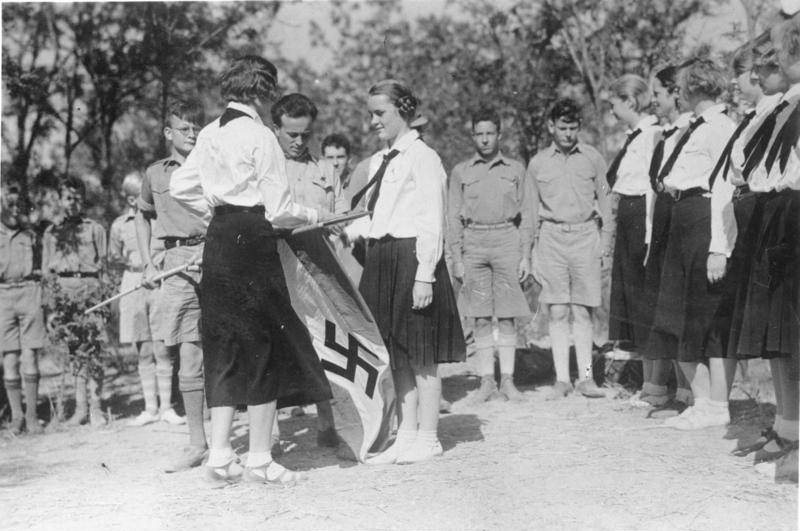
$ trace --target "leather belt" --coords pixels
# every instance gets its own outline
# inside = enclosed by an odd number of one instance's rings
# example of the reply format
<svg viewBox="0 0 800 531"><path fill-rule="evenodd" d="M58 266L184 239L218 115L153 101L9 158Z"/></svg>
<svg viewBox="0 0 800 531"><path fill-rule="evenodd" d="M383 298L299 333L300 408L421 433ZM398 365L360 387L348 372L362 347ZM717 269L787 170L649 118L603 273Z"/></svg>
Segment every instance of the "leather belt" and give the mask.
<svg viewBox="0 0 800 531"><path fill-rule="evenodd" d="M130 266L125 268L126 273L127 272L136 273L140 273L144 271L144 267L142 266Z"/></svg>
<svg viewBox="0 0 800 531"><path fill-rule="evenodd" d="M0 285L6 285L10 286L22 284L32 282L40 282L42 277L39 275L32 275L34 274L14 280L0 280Z"/></svg>
<svg viewBox="0 0 800 531"><path fill-rule="evenodd" d="M65 278L99 278L98 272L81 272L61 272L57 273L58 277Z"/></svg>
<svg viewBox="0 0 800 531"><path fill-rule="evenodd" d="M750 192L750 190L749 185L745 184L740 186L739 186L734 190L733 199L736 200L740 198L742 196Z"/></svg>
<svg viewBox="0 0 800 531"><path fill-rule="evenodd" d="M262 205L244 206L225 204L214 207L214 215L223 215L237 213L248 213L265 214L265 207Z"/></svg>
<svg viewBox="0 0 800 531"><path fill-rule="evenodd" d="M182 238L163 238L165 249L171 249L176 247L189 246L193 246L198 245L204 241L204 237L200 236L192 236L194 237Z"/></svg>
<svg viewBox="0 0 800 531"><path fill-rule="evenodd" d="M704 195L710 192L701 187L694 187L684 190L666 189L666 191L673 199L676 202L693 197L698 196Z"/></svg>
<svg viewBox="0 0 800 531"><path fill-rule="evenodd" d="M496 223L486 224L477 223L467 220L465 223L465 228L476 230L488 230L501 229L515 226L514 221L505 221Z"/></svg>

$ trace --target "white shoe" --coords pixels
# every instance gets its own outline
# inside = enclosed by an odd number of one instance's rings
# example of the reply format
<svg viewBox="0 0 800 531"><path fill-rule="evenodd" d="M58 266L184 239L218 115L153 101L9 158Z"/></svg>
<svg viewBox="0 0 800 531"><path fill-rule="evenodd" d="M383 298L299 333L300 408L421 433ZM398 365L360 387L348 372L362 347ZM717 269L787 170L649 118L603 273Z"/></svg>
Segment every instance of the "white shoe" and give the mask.
<svg viewBox="0 0 800 531"><path fill-rule="evenodd" d="M437 439L431 443L417 439L406 451L398 456L396 462L399 464L408 464L426 461L443 454L443 449L439 440Z"/></svg>
<svg viewBox="0 0 800 531"><path fill-rule="evenodd" d="M394 444L383 452L372 457L369 457L365 460L365 464L370 465L380 465L393 464L397 462L399 456L408 450L414 444L414 439L407 441L401 441L395 440Z"/></svg>
<svg viewBox="0 0 800 531"><path fill-rule="evenodd" d="M678 424L686 422L686 419L694 415L697 411L695 406L688 407L679 415L665 419L663 425L669 427L675 427L675 424Z"/></svg>
<svg viewBox="0 0 800 531"><path fill-rule="evenodd" d="M186 418L178 415L172 407L168 409L163 411L160 415L160 420L165 422L171 425L182 425L186 424Z"/></svg>
<svg viewBox="0 0 800 531"><path fill-rule="evenodd" d="M695 406L687 409L693 409L694 413L688 416L682 415L665 420L665 425L667 425L667 421L673 421L668 425L675 429L688 431L702 429L710 427L725 426L730 422L730 415L726 408L719 411L710 411L706 409L699 409Z"/></svg>
<svg viewBox="0 0 800 531"><path fill-rule="evenodd" d="M140 413L137 417L128 421L127 425L133 427L138 427L153 423L159 421L159 415L156 413L152 413L146 410Z"/></svg>

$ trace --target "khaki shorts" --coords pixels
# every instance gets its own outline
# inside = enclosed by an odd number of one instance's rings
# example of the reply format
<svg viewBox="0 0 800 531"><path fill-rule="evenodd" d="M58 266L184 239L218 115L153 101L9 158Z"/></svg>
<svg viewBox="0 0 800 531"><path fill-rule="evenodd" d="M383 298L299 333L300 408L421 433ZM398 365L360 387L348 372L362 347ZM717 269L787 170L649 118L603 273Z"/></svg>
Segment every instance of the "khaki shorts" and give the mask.
<svg viewBox="0 0 800 531"><path fill-rule="evenodd" d="M166 346L171 346L186 342L199 342L201 338L199 329L200 315L199 293L201 272L183 272L164 279L158 293L157 310L159 318L158 323L153 332L153 339L163 340ZM177 247L164 251L161 269L165 271L190 262L198 253L202 253L203 245L183 247Z"/></svg>
<svg viewBox="0 0 800 531"><path fill-rule="evenodd" d="M532 267L534 276L543 286L539 301L549 304L577 304L589 307L597 307L601 305L601 238L597 223L592 221L576 224L564 224L545 221L541 226L538 243L534 246Z"/></svg>
<svg viewBox="0 0 800 531"><path fill-rule="evenodd" d="M151 341L153 337L151 331L160 320L157 302L158 290L150 290L142 288L121 299L119 306L119 340L121 344ZM142 273L137 272L125 271L122 277L120 292L133 288L142 280Z"/></svg>
<svg viewBox="0 0 800 531"><path fill-rule="evenodd" d="M14 285L10 284L0 285L0 337L2 341L0 348L3 352L10 352L25 349L38 349L44 346L46 334L42 306L42 288L39 282L28 282Z"/></svg>

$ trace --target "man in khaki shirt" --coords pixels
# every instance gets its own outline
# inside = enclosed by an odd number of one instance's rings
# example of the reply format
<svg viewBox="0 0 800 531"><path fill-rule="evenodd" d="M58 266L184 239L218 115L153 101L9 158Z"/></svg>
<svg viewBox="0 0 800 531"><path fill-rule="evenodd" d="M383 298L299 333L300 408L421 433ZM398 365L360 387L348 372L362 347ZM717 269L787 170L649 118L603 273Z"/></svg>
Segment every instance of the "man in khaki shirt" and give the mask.
<svg viewBox="0 0 800 531"><path fill-rule="evenodd" d="M282 97L271 107L271 117L274 123L276 136L286 158L286 170L293 201L307 207L315 208L322 212L334 213L337 209L337 195L341 194L338 175L333 171L333 166L329 164L321 164L309 153L308 144L312 136L312 130L318 111L313 102L302 94L293 93ZM318 418L317 445L323 447L338 448L339 442L330 401L316 403Z"/></svg>
<svg viewBox="0 0 800 531"><path fill-rule="evenodd" d="M475 343L482 383L474 399L482 402L498 396L506 400L523 398L513 383L513 377L517 337L513 318L530 316L530 310L519 283L529 275L533 234L531 218L530 194L523 164L502 154L499 149L500 119L495 111L483 110L472 116L472 138L477 153L455 166L450 176L448 214L449 239L455 278L463 279L464 317L474 319ZM495 346L500 360L501 382L499 392L494 377ZM492 318L498 318L498 340L493 337Z"/></svg>
<svg viewBox="0 0 800 531"><path fill-rule="evenodd" d="M3 381L12 415L10 427L13 434L20 434L24 427L28 433L42 433L36 414L39 378L37 351L44 346L45 331L42 307L42 294L41 277L36 258L38 243L34 233L23 225L23 200L17 187L11 186L3 191L0 213L0 354L3 364ZM26 405L23 415L22 400L23 386Z"/></svg>
<svg viewBox="0 0 800 531"><path fill-rule="evenodd" d="M551 110L547 125L554 144L538 152L529 163L528 172L532 193L535 241L532 268L533 275L543 285L540 300L549 306L549 328L557 380L553 388L552 398L563 397L573 390L569 370L570 312L573 318L572 335L578 363L579 376L576 390L587 397L603 397L604 393L596 385L592 377L592 357L593 331L591 311L601 305L601 274L602 260L610 256L611 224L609 201L610 191L605 178L606 166L603 156L592 147L578 141L581 109L573 100L561 99Z"/></svg>

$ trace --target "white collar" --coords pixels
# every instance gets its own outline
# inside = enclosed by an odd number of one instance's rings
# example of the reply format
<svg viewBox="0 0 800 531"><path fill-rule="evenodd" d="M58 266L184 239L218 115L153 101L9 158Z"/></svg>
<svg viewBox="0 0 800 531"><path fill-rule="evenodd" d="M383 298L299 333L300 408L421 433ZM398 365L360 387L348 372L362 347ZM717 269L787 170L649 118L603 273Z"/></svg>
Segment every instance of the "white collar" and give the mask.
<svg viewBox="0 0 800 531"><path fill-rule="evenodd" d="M258 123L263 123L258 113L255 108L249 105L234 101L230 101L232 102L228 102L227 107L228 108L242 112L246 114L252 118Z"/></svg>

